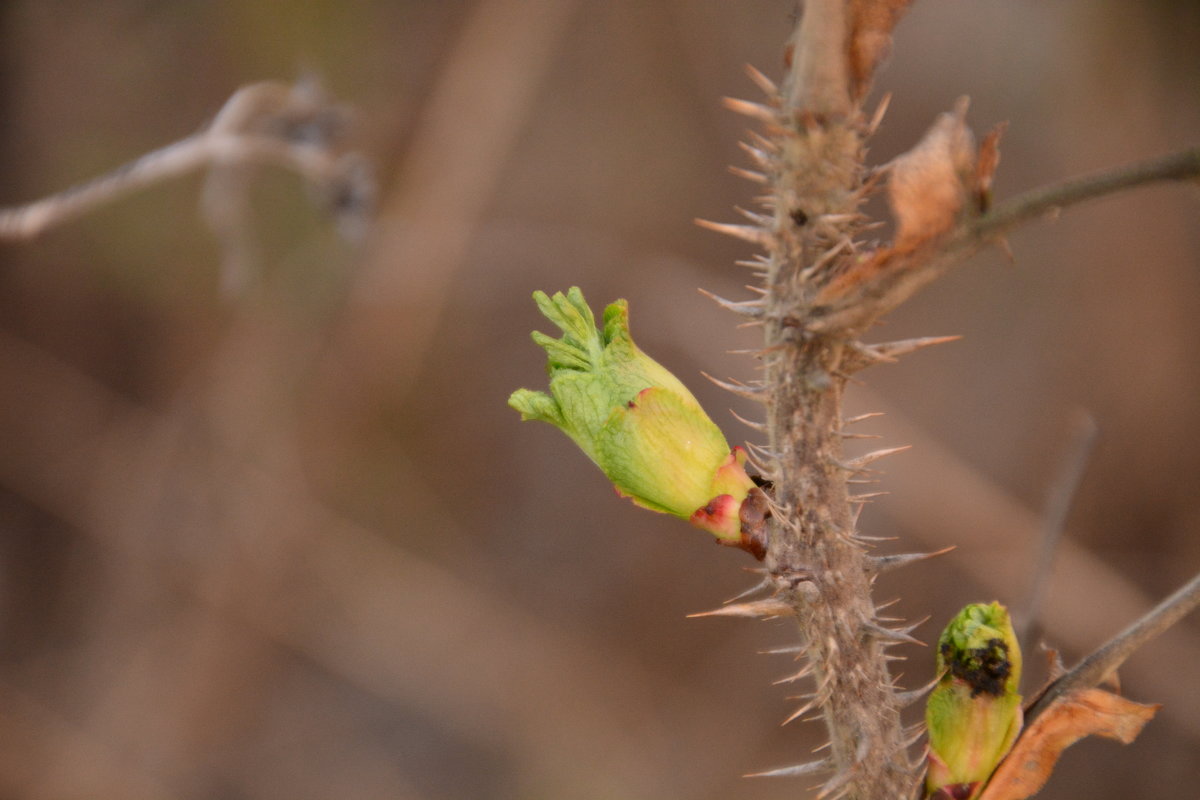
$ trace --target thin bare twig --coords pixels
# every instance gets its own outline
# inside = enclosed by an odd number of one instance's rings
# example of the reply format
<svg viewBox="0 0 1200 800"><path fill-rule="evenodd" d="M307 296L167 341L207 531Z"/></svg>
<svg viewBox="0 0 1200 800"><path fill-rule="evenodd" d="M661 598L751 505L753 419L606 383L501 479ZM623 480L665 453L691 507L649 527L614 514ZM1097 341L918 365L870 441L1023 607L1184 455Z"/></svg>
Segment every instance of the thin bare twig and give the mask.
<svg viewBox="0 0 1200 800"><path fill-rule="evenodd" d="M824 333L862 330L906 301L926 286L1023 223L1052 214L1058 210L1127 189L1158 182L1200 178L1200 147L1193 147L1176 153L1065 181L1055 185L1030 191L998 205L987 213L967 219L942 236L927 241L920 247L891 260L888 268L864 283L836 307L807 323L811 331Z"/></svg>
<svg viewBox="0 0 1200 800"><path fill-rule="evenodd" d="M323 153L260 135L202 133L191 136L144 155L103 176L22 206L0 210L0 239L26 240L34 238L50 229L75 219L106 203L168 179L179 177L205 166L225 162L246 162L269 163L289 168L317 183L326 182L334 173L334 163Z"/></svg>
<svg viewBox="0 0 1200 800"><path fill-rule="evenodd" d="M246 169L269 164L292 170L321 191L338 218L344 236L357 239L365 228L364 221L374 190L364 161L358 154L342 150L338 141L343 112L330 104L311 80L291 85L268 81L243 87L232 95L208 127L203 131L146 154L102 176L22 206L0 210L0 240L27 240L141 189L209 167L204 193L205 218L225 249L224 286L232 291L241 287L250 268L252 245L247 227Z"/></svg>
<svg viewBox="0 0 1200 800"><path fill-rule="evenodd" d="M1058 698L1075 689L1094 687L1112 673L1137 650L1156 637L1200 605L1200 573L1193 579L1111 640L1091 654L1049 686L1032 705L1026 715L1027 722L1031 721Z"/></svg>
<svg viewBox="0 0 1200 800"><path fill-rule="evenodd" d="M1038 218L1084 201L1098 198L1123 190L1157 182L1194 179L1200 178L1200 145L1182 151L1067 180L1056 185L1035 189L1004 202L966 226L966 231L973 236L987 238L1003 233L1027 221Z"/></svg>

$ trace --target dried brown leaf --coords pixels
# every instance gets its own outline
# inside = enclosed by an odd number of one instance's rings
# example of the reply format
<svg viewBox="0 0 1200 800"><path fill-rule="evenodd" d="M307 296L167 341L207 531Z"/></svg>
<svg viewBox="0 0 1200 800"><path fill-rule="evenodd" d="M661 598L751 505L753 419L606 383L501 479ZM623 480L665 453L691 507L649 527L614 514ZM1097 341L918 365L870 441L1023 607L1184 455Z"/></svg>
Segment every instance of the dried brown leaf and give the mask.
<svg viewBox="0 0 1200 800"><path fill-rule="evenodd" d="M849 13L850 33L847 41L852 97L856 102L865 96L870 86L873 75L880 62L889 54L891 48L892 30L911 4L913 0L851 0Z"/></svg>
<svg viewBox="0 0 1200 800"><path fill-rule="evenodd" d="M888 197L897 226L894 249L901 251L913 249L953 227L969 193L974 192L976 164L973 136L965 121L968 102L965 97L957 103L954 112L941 114L918 145L894 161L888 185Z"/></svg>
<svg viewBox="0 0 1200 800"><path fill-rule="evenodd" d="M980 144L975 171L975 187L978 209L982 213L987 211L991 203L991 195L994 176L1000 160L999 142L1007 127L1007 123L1000 123L991 129L985 136Z"/></svg>
<svg viewBox="0 0 1200 800"><path fill-rule="evenodd" d="M1026 728L1008 755L996 770L979 800L1024 800L1039 791L1049 777L1062 751L1080 739L1090 735L1100 735L1127 744L1133 741L1161 706L1140 704L1103 690L1093 688L1075 691L1058 699Z"/></svg>
<svg viewBox="0 0 1200 800"><path fill-rule="evenodd" d="M855 303L854 293L872 294L872 288L883 276L911 266L913 252L954 228L969 197L974 197L978 184L977 162L973 135L965 120L969 100L964 97L957 102L954 111L941 114L918 144L895 160L889 168L888 198L896 224L896 232L892 246L877 250L853 263L822 288L817 297L817 304L835 306ZM997 135L991 142L989 156L993 169L998 155L996 148Z"/></svg>

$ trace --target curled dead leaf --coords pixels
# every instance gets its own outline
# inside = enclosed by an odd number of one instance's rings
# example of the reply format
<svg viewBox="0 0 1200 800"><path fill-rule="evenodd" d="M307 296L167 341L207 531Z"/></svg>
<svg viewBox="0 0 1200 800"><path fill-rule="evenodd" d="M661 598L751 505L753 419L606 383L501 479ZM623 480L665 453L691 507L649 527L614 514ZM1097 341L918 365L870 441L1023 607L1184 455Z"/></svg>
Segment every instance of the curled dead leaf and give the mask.
<svg viewBox="0 0 1200 800"><path fill-rule="evenodd" d="M891 47L891 32L911 4L913 0L851 0L849 12L850 34L847 41L852 95L857 101L866 94L877 66L889 54Z"/></svg>
<svg viewBox="0 0 1200 800"><path fill-rule="evenodd" d="M993 774L979 800L1024 800L1039 791L1046 782L1063 750L1086 736L1098 735L1117 740L1125 744L1132 742L1161 706L1140 704L1103 690L1093 688L1074 691L1061 697L1029 724L1004 760Z"/></svg>
<svg viewBox="0 0 1200 800"><path fill-rule="evenodd" d="M994 175L1000 160L999 141L1007 127L1007 123L1000 123L994 127L985 136L980 144L975 171L975 190L978 209L981 213L985 213L990 207Z"/></svg>
<svg viewBox="0 0 1200 800"><path fill-rule="evenodd" d="M900 251L910 250L947 231L954 226L969 194L973 194L976 187L976 157L973 135L965 121L969 100L961 98L952 112L941 114L917 146L895 160L892 167L888 187L888 198L897 226L894 249Z"/></svg>
<svg viewBox="0 0 1200 800"><path fill-rule="evenodd" d="M890 283L899 274L912 271L927 261L929 254L917 252L936 243L940 237L954 229L971 199L970 211L977 214L983 201L978 193L985 182L988 187L998 160L999 129L989 134L984 144L985 151L977 156L973 135L965 121L970 99L962 97L951 112L941 114L916 146L894 160L888 170L887 196L897 228L892 244L864 255L848 265L818 292L815 304L837 308L863 306L866 297L870 297L879 310L863 307L859 316L868 321L886 310L881 301L889 293ZM898 295L892 304L904 298Z"/></svg>

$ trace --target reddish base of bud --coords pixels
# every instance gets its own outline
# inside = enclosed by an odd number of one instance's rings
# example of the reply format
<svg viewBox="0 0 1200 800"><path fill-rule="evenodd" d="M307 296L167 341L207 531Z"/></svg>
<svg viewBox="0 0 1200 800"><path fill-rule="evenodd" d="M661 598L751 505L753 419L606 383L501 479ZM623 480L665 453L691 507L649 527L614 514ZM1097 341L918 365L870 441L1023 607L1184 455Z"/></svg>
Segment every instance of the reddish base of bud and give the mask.
<svg viewBox="0 0 1200 800"><path fill-rule="evenodd" d="M690 516L689 521L692 525L712 533L723 543L731 544L737 541L729 538L730 532L736 529L735 521L738 510L738 504L732 495L722 494L713 498L704 506L698 509Z"/></svg>
<svg viewBox="0 0 1200 800"><path fill-rule="evenodd" d="M720 544L745 550L759 560L764 560L767 547L766 521L770 516L769 499L762 489L754 487L739 505L731 495L720 495L692 514L689 520L695 526L715 533ZM739 534L736 539L721 533L732 529L735 507Z"/></svg>
<svg viewBox="0 0 1200 800"><path fill-rule="evenodd" d="M929 796L929 800L967 800L974 795L975 789L979 786L978 782L945 785L939 788Z"/></svg>

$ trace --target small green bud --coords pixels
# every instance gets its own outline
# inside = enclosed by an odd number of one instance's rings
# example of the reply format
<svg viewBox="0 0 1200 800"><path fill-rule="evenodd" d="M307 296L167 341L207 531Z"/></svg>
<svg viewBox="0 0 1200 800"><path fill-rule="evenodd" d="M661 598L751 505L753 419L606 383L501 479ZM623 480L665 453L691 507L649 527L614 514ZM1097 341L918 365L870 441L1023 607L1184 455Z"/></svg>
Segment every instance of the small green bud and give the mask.
<svg viewBox="0 0 1200 800"><path fill-rule="evenodd" d="M998 603L968 605L949 623L938 642L937 667L940 680L927 701L926 715L930 750L925 794L934 800L969 800L977 797L1000 762L1012 746L1022 724L1021 697L1017 692L1021 670L1021 653L1006 608Z"/></svg>
<svg viewBox="0 0 1200 800"><path fill-rule="evenodd" d="M549 394L519 388L507 402L525 418L550 422L569 436L613 483L619 494L646 508L684 518L715 535L723 543L743 547L761 557L762 543L743 532L740 514L744 502L752 492L762 495L744 469L745 453L739 448L733 449L687 388L672 374L640 350L630 338L627 301L620 299L606 307L601 331L578 286L570 288L566 295L535 292L533 297L543 315L563 331L559 340L535 331L531 337L548 352ZM763 506L766 499L755 497L755 508Z"/></svg>

